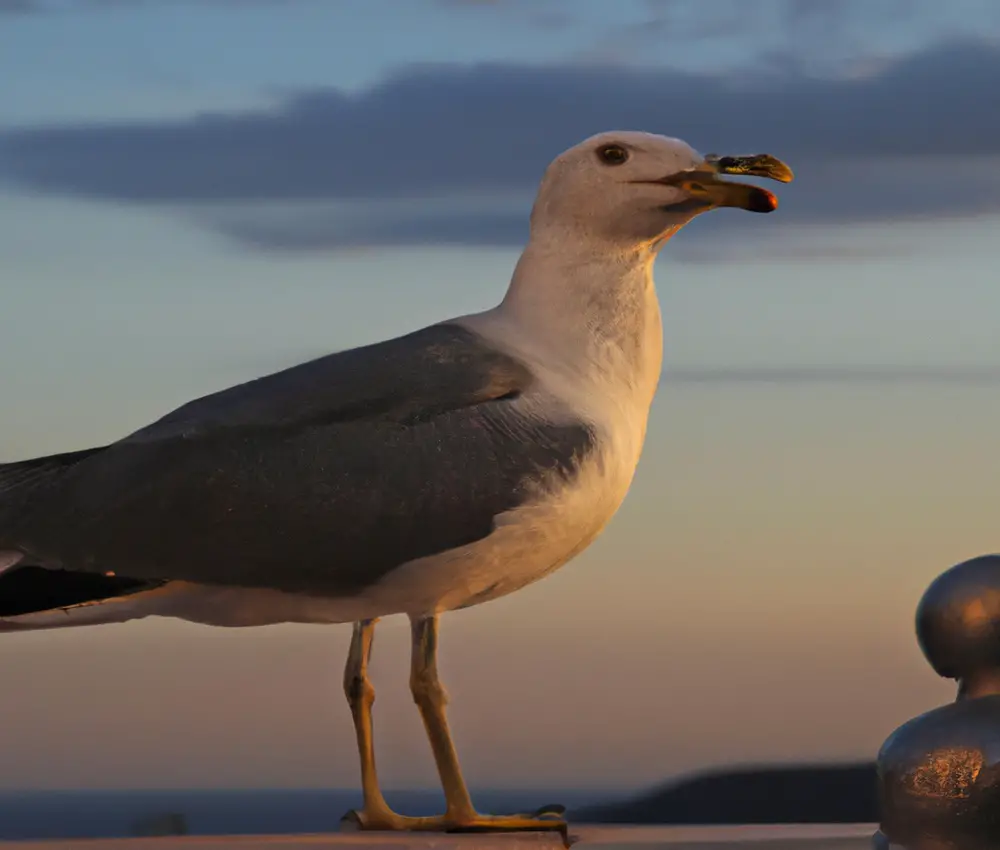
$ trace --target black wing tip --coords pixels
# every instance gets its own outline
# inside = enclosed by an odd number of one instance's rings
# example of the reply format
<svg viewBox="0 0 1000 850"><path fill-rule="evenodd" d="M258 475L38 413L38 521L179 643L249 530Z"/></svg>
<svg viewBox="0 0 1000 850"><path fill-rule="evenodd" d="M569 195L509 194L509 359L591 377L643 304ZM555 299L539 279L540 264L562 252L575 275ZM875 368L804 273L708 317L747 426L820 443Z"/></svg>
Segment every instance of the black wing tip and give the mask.
<svg viewBox="0 0 1000 850"><path fill-rule="evenodd" d="M13 567L0 576L0 619L38 613L90 602L95 602L129 595L158 586L165 582L152 582L110 574L74 572L60 569L49 569L31 565Z"/></svg>

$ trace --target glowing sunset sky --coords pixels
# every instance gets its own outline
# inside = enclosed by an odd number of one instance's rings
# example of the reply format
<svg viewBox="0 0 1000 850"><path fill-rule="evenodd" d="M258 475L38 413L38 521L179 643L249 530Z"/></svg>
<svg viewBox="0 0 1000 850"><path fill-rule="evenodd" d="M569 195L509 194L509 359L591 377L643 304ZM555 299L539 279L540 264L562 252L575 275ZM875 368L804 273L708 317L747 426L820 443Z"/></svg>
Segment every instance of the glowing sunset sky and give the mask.
<svg viewBox="0 0 1000 850"><path fill-rule="evenodd" d="M770 151L790 161L798 176L773 217L723 211L702 217L670 244L656 267L666 331L666 370L633 492L604 536L572 565L518 595L444 618L441 658L462 760L472 785L638 786L680 772L729 762L869 758L893 726L953 694L920 659L912 629L914 606L929 580L952 563L1000 548L997 433L1000 422L1000 116L988 103L1000 72L1000 3L978 2L715 3L685 2L389 2L166 0L0 0L0 80L0 172L0 461L87 447L119 437L190 398L325 352L385 337L497 302L523 242L532 191L548 158L593 132L625 126L683 137L704 152ZM279 627L233 632L155 621L0 639L0 788L355 785L357 766L350 716L339 689L349 627ZM408 631L403 620L386 621L376 638L377 739L387 787L433 785L433 765L407 690Z"/></svg>

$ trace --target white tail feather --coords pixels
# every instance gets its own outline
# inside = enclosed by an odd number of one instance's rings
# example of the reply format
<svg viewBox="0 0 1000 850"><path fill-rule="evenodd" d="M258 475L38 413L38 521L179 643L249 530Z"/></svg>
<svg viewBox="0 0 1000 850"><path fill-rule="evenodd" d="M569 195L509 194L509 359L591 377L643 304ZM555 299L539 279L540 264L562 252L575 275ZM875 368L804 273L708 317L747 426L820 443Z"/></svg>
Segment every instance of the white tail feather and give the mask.
<svg viewBox="0 0 1000 850"><path fill-rule="evenodd" d="M8 617L0 617L0 632L29 631L124 622L158 614L160 600L150 598L166 588L162 587L129 595L86 602L70 606Z"/></svg>

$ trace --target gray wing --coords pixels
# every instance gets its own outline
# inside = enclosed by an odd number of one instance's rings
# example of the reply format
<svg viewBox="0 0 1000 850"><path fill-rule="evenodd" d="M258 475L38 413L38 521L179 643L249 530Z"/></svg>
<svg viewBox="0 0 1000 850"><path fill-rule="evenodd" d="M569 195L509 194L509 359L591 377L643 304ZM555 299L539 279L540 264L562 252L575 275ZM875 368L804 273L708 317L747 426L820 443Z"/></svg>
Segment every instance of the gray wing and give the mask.
<svg viewBox="0 0 1000 850"><path fill-rule="evenodd" d="M111 571L141 580L168 579L338 595L356 593L402 563L473 542L492 533L495 517L530 497L533 483L550 474L569 476L594 439L585 424L557 424L519 414L512 402L533 380L528 368L463 327L445 324L382 343L335 354L195 401L109 447L0 467L0 547L28 552L27 560L85 572Z"/></svg>
<svg viewBox="0 0 1000 850"><path fill-rule="evenodd" d="M239 429L293 431L307 427L368 419L389 418L402 422L430 418L437 413L522 392L532 381L531 371L518 360L491 347L471 331L454 324L438 324L395 339L332 354L190 402L125 439L142 442L180 436L191 437Z"/></svg>

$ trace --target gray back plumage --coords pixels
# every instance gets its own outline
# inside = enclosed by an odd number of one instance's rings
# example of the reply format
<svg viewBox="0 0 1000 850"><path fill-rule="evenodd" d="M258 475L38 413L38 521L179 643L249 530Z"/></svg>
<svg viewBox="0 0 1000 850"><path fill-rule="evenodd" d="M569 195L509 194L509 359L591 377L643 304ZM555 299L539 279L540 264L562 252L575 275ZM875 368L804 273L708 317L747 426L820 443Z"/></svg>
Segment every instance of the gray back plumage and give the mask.
<svg viewBox="0 0 1000 850"><path fill-rule="evenodd" d="M531 369L458 324L441 324L381 343L335 354L196 400L109 447L0 467L0 547L27 551L30 560L80 571L113 571L142 580L179 579L205 583L343 595L358 592L401 564L479 540L491 533L496 516L531 498L533 484L548 475L571 476L577 462L592 448L594 436L585 424L557 424L521 414L513 401L533 384Z"/></svg>

